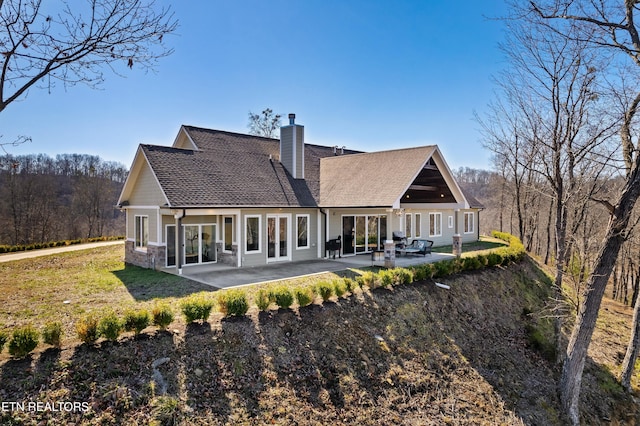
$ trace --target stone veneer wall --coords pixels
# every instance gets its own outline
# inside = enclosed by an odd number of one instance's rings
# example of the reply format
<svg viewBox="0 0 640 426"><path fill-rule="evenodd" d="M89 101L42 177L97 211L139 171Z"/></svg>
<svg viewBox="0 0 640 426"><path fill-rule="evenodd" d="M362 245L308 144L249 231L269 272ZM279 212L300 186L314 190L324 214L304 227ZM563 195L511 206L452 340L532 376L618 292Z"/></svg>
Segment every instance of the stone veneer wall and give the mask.
<svg viewBox="0 0 640 426"><path fill-rule="evenodd" d="M166 257L166 251L164 246L148 246L146 252L135 250L135 241L125 241L125 262L134 265L149 269L154 268L154 260L155 262L155 269L158 270L164 267L166 262L165 255Z"/></svg>

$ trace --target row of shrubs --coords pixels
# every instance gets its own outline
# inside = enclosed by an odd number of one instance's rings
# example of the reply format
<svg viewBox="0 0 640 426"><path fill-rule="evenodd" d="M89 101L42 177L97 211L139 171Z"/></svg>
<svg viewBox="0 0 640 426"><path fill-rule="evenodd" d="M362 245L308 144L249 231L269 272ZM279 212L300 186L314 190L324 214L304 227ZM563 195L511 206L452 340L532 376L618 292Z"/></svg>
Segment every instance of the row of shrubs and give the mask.
<svg viewBox="0 0 640 426"><path fill-rule="evenodd" d="M360 288L366 287L370 289L386 288L434 278L439 278L456 273L507 264L521 260L525 255L524 246L518 238L509 234L494 231L492 235L509 243L508 246L496 249L489 253L420 265L408 268L381 269L377 272L367 271L354 279L350 278L335 279L330 281L321 281L316 284L291 288L283 284L259 289L254 296L254 303L260 311L268 311L273 304L282 309L289 309L295 302L301 307L309 306L319 296L324 303L333 297L341 298L348 293L352 293L356 286ZM147 309L127 310L122 319L113 311L108 311L100 317L91 312L76 323L76 332L79 340L92 345L101 337L113 341L117 340L122 331L131 331L137 336L151 324L165 330L174 320L174 314L169 303L157 301L149 312ZM219 293L215 298L206 293L197 293L183 299L179 305L186 322L207 321L215 305L224 316L242 316L246 314L250 306L246 292L241 289L230 289ZM16 358L24 357L37 347L41 334L31 326L27 326L14 331L10 341L7 334L0 331L0 353L9 340L9 353ZM51 323L46 325L42 332L43 341L48 344L59 347L63 329L59 323Z"/></svg>
<svg viewBox="0 0 640 426"><path fill-rule="evenodd" d="M109 237L99 237L79 239L45 242L28 244L29 245L0 245L0 254L40 249L45 248L60 247L85 243L120 240L124 239L124 236L111 236Z"/></svg>

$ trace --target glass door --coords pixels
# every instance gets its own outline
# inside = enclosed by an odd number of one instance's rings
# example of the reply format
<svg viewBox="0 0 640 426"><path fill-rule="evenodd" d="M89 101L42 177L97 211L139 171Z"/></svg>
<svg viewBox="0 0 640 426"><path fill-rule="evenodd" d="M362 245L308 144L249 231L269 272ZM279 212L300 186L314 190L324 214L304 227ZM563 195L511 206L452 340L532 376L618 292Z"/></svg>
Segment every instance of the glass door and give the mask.
<svg viewBox="0 0 640 426"><path fill-rule="evenodd" d="M290 260L290 215L267 215L267 238L268 252L267 254L268 260L276 261L281 260Z"/></svg>
<svg viewBox="0 0 640 426"><path fill-rule="evenodd" d="M166 266L176 266L176 242L175 225L166 225Z"/></svg>
<svg viewBox="0 0 640 426"><path fill-rule="evenodd" d="M342 219L343 230L342 241L342 246L343 254L347 255L355 253L355 239L354 241L355 233L355 216L343 216Z"/></svg>
<svg viewBox="0 0 640 426"><path fill-rule="evenodd" d="M217 261L216 260L215 229L215 225L211 224L212 225L201 225L201 229L200 233L201 237L201 263L213 262Z"/></svg>
<svg viewBox="0 0 640 426"><path fill-rule="evenodd" d="M184 264L190 264L199 263L200 244L199 225L184 225L184 235L185 259Z"/></svg>
<svg viewBox="0 0 640 426"><path fill-rule="evenodd" d="M214 224L206 225L183 225L184 235L184 264L212 263L216 261L215 228ZM167 234L167 251L169 254L169 231ZM174 255L174 266L175 264L175 253Z"/></svg>
<svg viewBox="0 0 640 426"><path fill-rule="evenodd" d="M367 251L367 216L356 216L355 237L356 243L355 245L356 249L356 253L363 253Z"/></svg>
<svg viewBox="0 0 640 426"><path fill-rule="evenodd" d="M368 216L367 224L368 226L368 240L367 251L373 251L378 249L379 245L378 220L379 220L378 216Z"/></svg>

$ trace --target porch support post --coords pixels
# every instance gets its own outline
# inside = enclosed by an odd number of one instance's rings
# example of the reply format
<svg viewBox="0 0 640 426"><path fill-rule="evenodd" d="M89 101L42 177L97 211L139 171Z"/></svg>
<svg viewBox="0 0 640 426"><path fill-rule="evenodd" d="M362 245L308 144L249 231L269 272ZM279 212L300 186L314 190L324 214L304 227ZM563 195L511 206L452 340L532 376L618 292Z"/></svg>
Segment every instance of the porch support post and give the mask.
<svg viewBox="0 0 640 426"><path fill-rule="evenodd" d="M458 257L460 257L462 252L462 239L459 230L459 216L460 210L455 208L454 213L454 232L452 246L453 246L452 253Z"/></svg>
<svg viewBox="0 0 640 426"><path fill-rule="evenodd" d="M386 238L384 242L384 266L389 269L394 268L395 266L395 243L393 240L393 228L394 230L393 217L394 213L387 211L386 216L387 223L386 230Z"/></svg>

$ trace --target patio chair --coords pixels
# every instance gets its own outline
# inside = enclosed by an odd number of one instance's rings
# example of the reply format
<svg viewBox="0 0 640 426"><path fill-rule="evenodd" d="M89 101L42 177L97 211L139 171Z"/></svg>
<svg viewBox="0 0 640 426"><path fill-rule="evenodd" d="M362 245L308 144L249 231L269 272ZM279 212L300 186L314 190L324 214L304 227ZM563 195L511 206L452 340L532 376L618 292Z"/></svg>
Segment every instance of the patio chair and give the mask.
<svg viewBox="0 0 640 426"><path fill-rule="evenodd" d="M433 241L429 240L421 239L413 239L412 243L399 250L400 254L404 254L405 255L410 254L414 254L416 255L421 254L426 257L426 254L432 254Z"/></svg>

